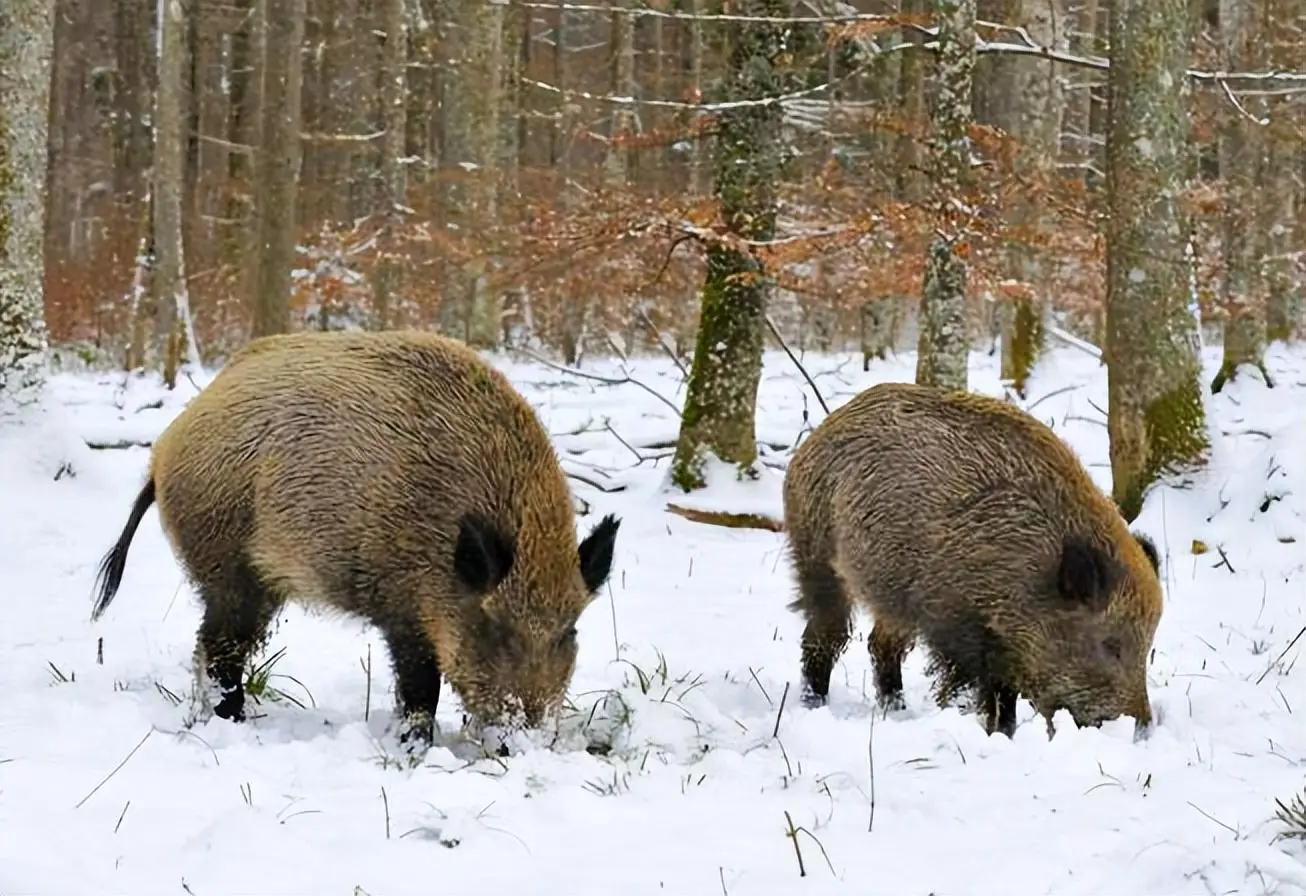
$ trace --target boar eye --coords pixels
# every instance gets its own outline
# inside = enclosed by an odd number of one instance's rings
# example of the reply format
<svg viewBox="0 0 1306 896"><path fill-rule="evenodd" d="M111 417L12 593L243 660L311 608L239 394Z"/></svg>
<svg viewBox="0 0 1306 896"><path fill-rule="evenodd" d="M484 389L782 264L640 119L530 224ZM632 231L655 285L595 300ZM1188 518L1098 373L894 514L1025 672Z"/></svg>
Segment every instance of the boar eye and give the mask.
<svg viewBox="0 0 1306 896"><path fill-rule="evenodd" d="M564 632L555 642L555 646L559 648L566 646L575 641L577 634L577 630L573 627Z"/></svg>
<svg viewBox="0 0 1306 896"><path fill-rule="evenodd" d="M1118 660L1122 659L1123 647L1120 637L1111 636L1104 639L1102 643L1102 649L1105 655L1111 659Z"/></svg>

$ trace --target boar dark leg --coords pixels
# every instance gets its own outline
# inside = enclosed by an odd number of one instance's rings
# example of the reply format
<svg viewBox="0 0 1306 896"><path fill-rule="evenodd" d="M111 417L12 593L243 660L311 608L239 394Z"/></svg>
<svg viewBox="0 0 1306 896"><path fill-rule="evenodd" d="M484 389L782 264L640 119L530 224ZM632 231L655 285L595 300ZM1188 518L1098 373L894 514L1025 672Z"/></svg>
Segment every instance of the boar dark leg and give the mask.
<svg viewBox="0 0 1306 896"><path fill-rule="evenodd" d="M429 743L434 738L434 719L440 694L441 674L433 648L422 626L415 620L398 620L378 624L390 652L396 683L397 701L401 715L406 718L400 736L401 743L416 738Z"/></svg>
<svg viewBox="0 0 1306 896"><path fill-rule="evenodd" d="M883 709L896 710L905 708L903 692L902 664L913 643L912 635L905 635L884 620L877 620L868 639L868 647L872 662L878 701Z"/></svg>
<svg viewBox="0 0 1306 896"><path fill-rule="evenodd" d="M980 705L983 711L986 732L990 734L997 732L1009 737L1013 737L1016 725L1016 706L1017 692L1008 686L989 683L980 688Z"/></svg>
<svg viewBox="0 0 1306 896"><path fill-rule="evenodd" d="M799 597L791 607L803 613L807 621L801 644L802 687L801 700L804 706L811 708L823 705L827 700L833 667L849 641L851 608L841 582L832 567L827 564L807 563L798 565Z"/></svg>
<svg viewBox="0 0 1306 896"><path fill-rule="evenodd" d="M265 638L267 628L282 602L263 582L254 569L242 559L233 559L199 588L205 606L197 639L205 660L207 674L219 691L220 697L213 710L218 717L238 722L245 720L243 679L246 663Z"/></svg>

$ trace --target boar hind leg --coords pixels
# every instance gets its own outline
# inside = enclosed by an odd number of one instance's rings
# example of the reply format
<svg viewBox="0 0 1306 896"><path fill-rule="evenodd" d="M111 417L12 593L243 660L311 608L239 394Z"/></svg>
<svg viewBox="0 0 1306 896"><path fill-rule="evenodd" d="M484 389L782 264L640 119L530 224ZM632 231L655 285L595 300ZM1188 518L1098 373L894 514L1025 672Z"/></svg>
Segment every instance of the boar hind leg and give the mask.
<svg viewBox="0 0 1306 896"><path fill-rule="evenodd" d="M387 643L395 677L398 708L403 720L399 737L401 743L407 743L411 740L430 743L434 736L434 717L437 709L441 684L441 674L433 647L422 626L415 620L388 621L378 625Z"/></svg>
<svg viewBox="0 0 1306 896"><path fill-rule="evenodd" d="M980 709L984 717L985 730L989 734L997 732L1012 738L1016 725L1016 706L1017 692L1008 686L989 683L980 688Z"/></svg>
<svg viewBox="0 0 1306 896"><path fill-rule="evenodd" d="M878 700L882 708L889 710L899 710L905 708L903 692L902 663L913 645L913 636L904 633L884 620L877 620L868 639L868 647L871 658Z"/></svg>
<svg viewBox="0 0 1306 896"><path fill-rule="evenodd" d="M841 581L830 565L817 562L801 562L797 564L799 597L790 607L805 615L806 623L801 642L802 691L801 698L803 705L812 708L824 705L827 699L833 667L849 641L851 608Z"/></svg>
<svg viewBox="0 0 1306 896"><path fill-rule="evenodd" d="M197 639L205 669L211 682L217 687L219 698L212 711L217 717L237 722L245 720L243 679L247 662L264 638L268 626L282 603L277 596L266 586L252 567L242 559L234 559L199 587L204 605L204 611Z"/></svg>

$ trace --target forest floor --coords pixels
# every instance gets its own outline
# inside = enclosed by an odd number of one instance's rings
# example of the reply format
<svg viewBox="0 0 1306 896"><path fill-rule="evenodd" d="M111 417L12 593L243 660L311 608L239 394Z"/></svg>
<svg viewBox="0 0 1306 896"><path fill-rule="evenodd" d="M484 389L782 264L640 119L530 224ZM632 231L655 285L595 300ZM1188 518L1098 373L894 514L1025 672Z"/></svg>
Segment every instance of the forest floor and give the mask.
<svg viewBox="0 0 1306 896"><path fill-rule="evenodd" d="M416 768L406 765L391 733L393 684L383 641L361 621L285 609L264 655L280 652L256 719L240 726L216 718L185 728L198 608L151 510L137 533L117 600L98 624L88 621L96 564L119 533L147 468L146 447L88 448L153 439L212 373L165 393L156 378L81 372L54 375L43 399L0 427L0 894L393 895L410 894L765 896L772 894L1306 894L1306 843L1276 838L1275 799L1289 800L1306 781L1306 636L1306 543L1306 349L1274 346L1266 360L1276 388L1244 379L1207 401L1214 442L1209 468L1188 482L1152 491L1136 524L1160 547L1167 598L1148 678L1160 724L1137 744L1128 718L1080 731L1061 713L1054 739L1023 699L1015 739L986 735L974 715L933 704L919 651L905 665L906 711L874 714L864 614L835 674L829 706L807 711L797 701L801 620L786 608L794 591L782 534L699 525L666 512L666 503L780 514L781 472L794 439L823 412L786 356L769 352L758 402L758 440L767 444L761 481L741 486L727 476L692 498L669 492L666 476L684 386L668 359L586 362L584 372L630 382L612 385L529 363L496 360L537 408L571 471L613 492L575 481L583 532L606 511L623 517L611 583L580 619L580 654L568 713L555 743L519 739L508 758L487 757L459 733L461 706L445 686L438 741ZM1057 348L1040 363L1023 403L1071 443L1102 487L1109 488L1105 369L1083 352ZM861 371L860 358L807 355L803 363L832 407L875 382L914 378L911 353ZM994 357L972 355L971 389L1002 395ZM1209 348L1207 383L1220 354Z"/></svg>

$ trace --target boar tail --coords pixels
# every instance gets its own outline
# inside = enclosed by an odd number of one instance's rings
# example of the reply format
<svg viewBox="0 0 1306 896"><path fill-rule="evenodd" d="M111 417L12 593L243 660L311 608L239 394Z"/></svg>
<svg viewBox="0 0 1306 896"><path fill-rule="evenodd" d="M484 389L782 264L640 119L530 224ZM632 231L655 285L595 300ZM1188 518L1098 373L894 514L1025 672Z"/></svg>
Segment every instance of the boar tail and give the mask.
<svg viewBox="0 0 1306 896"><path fill-rule="evenodd" d="M125 566L128 549L143 516L155 500L155 484L152 477L138 494L127 521L117 541L101 561L94 588L96 599L91 616L92 621L97 620L112 601L119 587Z"/></svg>

